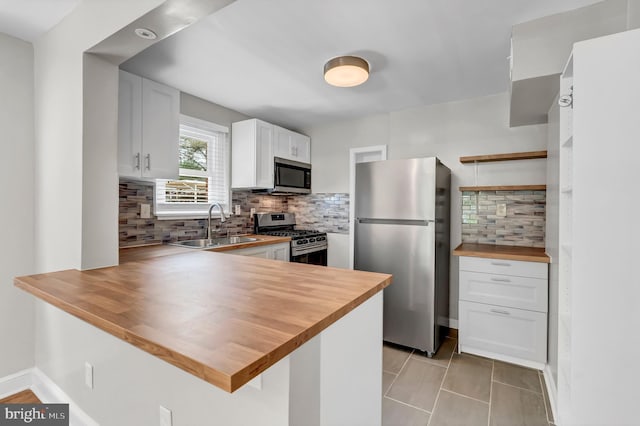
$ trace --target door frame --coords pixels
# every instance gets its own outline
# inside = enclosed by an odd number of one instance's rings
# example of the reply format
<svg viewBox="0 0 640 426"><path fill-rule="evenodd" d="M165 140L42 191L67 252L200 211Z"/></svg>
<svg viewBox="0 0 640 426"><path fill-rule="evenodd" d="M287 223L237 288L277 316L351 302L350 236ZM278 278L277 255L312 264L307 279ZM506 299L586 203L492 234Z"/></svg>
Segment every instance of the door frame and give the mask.
<svg viewBox="0 0 640 426"><path fill-rule="evenodd" d="M350 172L349 185L350 185L349 198L349 268L353 270L354 264L354 252L355 242L354 238L355 220L355 167L357 163L361 163L374 161L387 160L387 145L378 145L374 146L354 148L350 148Z"/></svg>

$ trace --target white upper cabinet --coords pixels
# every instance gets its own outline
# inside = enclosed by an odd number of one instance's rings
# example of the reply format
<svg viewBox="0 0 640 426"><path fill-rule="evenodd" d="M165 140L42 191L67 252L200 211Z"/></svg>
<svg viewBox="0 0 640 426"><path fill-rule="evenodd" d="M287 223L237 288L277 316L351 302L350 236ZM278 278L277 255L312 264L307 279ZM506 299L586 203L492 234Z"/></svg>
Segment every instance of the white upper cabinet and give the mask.
<svg viewBox="0 0 640 426"><path fill-rule="evenodd" d="M510 127L546 123L548 109L559 89L559 77L574 44L579 41L625 31L629 25L628 19L629 9L626 1L600 1L592 5L540 18L512 26L512 49L510 63L511 86Z"/></svg>
<svg viewBox="0 0 640 426"><path fill-rule="evenodd" d="M139 178L161 178L174 179L178 177L178 150L179 128L180 98L178 90L160 84L120 70L119 85L118 138L118 168L120 176Z"/></svg>
<svg viewBox="0 0 640 426"><path fill-rule="evenodd" d="M120 176L135 177L140 177L142 170L142 78L120 70L119 79L118 116L118 171Z"/></svg>
<svg viewBox="0 0 640 426"><path fill-rule="evenodd" d="M274 125L274 156L304 163L310 163L310 137Z"/></svg>
<svg viewBox="0 0 640 426"><path fill-rule="evenodd" d="M257 119L250 119L232 124L232 188L243 189L274 189L274 156L304 163L310 163L310 138L306 136Z"/></svg>
<svg viewBox="0 0 640 426"><path fill-rule="evenodd" d="M273 148L274 126L269 123L255 119L232 123L232 188L261 189L268 189L273 188L274 178Z"/></svg>

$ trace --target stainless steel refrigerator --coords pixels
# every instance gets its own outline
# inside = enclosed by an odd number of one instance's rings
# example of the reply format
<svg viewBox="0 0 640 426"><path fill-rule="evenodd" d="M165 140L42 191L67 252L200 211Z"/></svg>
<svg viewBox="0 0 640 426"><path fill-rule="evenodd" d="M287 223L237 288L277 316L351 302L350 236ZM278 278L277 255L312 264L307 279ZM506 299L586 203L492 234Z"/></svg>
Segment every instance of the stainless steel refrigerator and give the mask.
<svg viewBox="0 0 640 426"><path fill-rule="evenodd" d="M393 283L384 290L383 340L434 354L447 333L449 304L450 200L450 170L435 157L401 160L388 160L357 164L355 182L355 239L354 268L360 270L393 274Z"/></svg>

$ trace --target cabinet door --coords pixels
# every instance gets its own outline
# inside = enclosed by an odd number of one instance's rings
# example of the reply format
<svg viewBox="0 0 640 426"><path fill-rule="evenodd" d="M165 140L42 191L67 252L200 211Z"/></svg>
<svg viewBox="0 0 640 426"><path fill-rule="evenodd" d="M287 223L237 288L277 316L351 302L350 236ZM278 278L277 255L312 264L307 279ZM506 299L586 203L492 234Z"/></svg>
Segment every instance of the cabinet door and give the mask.
<svg viewBox="0 0 640 426"><path fill-rule="evenodd" d="M294 159L291 153L291 134L293 133L288 130L278 126L274 126L274 141L273 156L286 159L295 160Z"/></svg>
<svg viewBox="0 0 640 426"><path fill-rule="evenodd" d="M257 120L256 123L256 151L256 188L273 188L274 184L274 180L273 175L274 171L273 152L273 127L271 124Z"/></svg>
<svg viewBox="0 0 640 426"><path fill-rule="evenodd" d="M516 276L543 279L548 279L548 268L546 263L536 262L495 259L490 259L474 257L462 256L459 263L461 271L468 271L492 274Z"/></svg>
<svg viewBox="0 0 640 426"><path fill-rule="evenodd" d="M484 355L491 353L545 364L547 357L546 339L547 335L547 318L545 313L503 307L464 301L459 302L459 332L460 348L461 352L473 352L479 349Z"/></svg>
<svg viewBox="0 0 640 426"><path fill-rule="evenodd" d="M271 258L275 260L286 261L284 262L289 262L290 258L290 246L287 242L287 244L279 244L270 246L272 251L272 255Z"/></svg>
<svg viewBox="0 0 640 426"><path fill-rule="evenodd" d="M459 276L459 298L462 300L542 312L547 312L548 294L548 287L547 280L542 279L472 272L461 270Z"/></svg>
<svg viewBox="0 0 640 426"><path fill-rule="evenodd" d="M119 77L118 116L118 172L120 176L129 177L140 177L142 169L142 78L137 76L120 70Z"/></svg>
<svg viewBox="0 0 640 426"><path fill-rule="evenodd" d="M290 141L291 148L290 148L293 160L305 163L310 163L310 138L304 135L293 132L291 132L291 143Z"/></svg>
<svg viewBox="0 0 640 426"><path fill-rule="evenodd" d="M262 246L258 247L253 247L249 248L239 249L232 250L228 252L229 254L246 256L253 257L263 258L267 259L270 258L270 250L269 246Z"/></svg>
<svg viewBox="0 0 640 426"><path fill-rule="evenodd" d="M179 111L180 101L179 92L180 91L143 78L142 83L142 145L143 149L142 162L142 177L177 179L179 164L178 144L179 136Z"/></svg>

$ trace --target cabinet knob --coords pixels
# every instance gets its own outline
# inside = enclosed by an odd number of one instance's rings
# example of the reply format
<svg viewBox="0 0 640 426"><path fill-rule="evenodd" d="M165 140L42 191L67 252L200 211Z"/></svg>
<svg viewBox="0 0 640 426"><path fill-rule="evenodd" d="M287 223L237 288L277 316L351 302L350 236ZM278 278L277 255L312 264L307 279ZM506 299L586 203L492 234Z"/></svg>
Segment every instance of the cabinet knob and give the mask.
<svg viewBox="0 0 640 426"><path fill-rule="evenodd" d="M571 86L569 94L563 95L560 96L558 100L558 105L561 107L572 107L573 103L573 86Z"/></svg>
<svg viewBox="0 0 640 426"><path fill-rule="evenodd" d="M558 105L561 107L568 107L572 106L573 100L573 99L572 95L568 94L570 95L561 95L558 101Z"/></svg>

